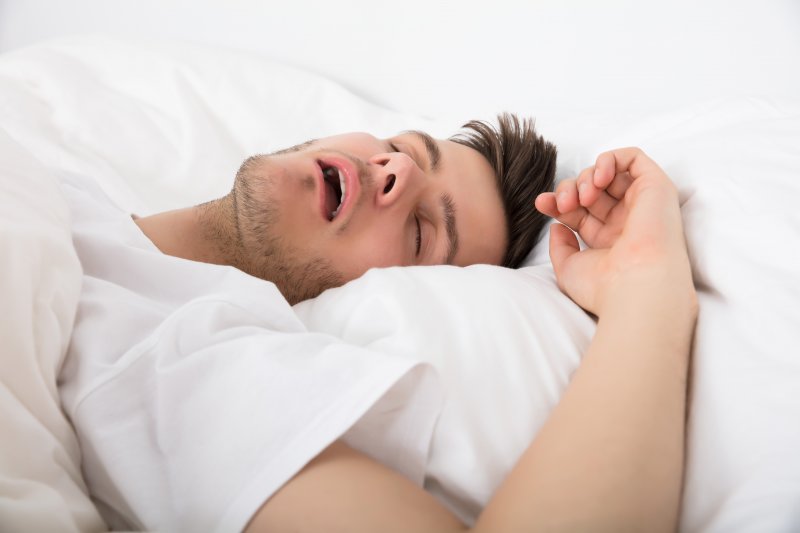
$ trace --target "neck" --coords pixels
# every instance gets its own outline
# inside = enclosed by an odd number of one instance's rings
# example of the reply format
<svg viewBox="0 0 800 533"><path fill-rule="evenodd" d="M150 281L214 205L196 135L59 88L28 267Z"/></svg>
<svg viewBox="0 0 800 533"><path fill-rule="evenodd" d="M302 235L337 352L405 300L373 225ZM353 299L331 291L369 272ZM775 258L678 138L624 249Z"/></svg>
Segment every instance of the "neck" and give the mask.
<svg viewBox="0 0 800 533"><path fill-rule="evenodd" d="M155 245L164 254L191 260L214 264L238 266L240 254L241 242L237 228L232 207L233 197L229 195L220 199L197 206L160 213L146 217L135 219L136 223L142 231Z"/></svg>

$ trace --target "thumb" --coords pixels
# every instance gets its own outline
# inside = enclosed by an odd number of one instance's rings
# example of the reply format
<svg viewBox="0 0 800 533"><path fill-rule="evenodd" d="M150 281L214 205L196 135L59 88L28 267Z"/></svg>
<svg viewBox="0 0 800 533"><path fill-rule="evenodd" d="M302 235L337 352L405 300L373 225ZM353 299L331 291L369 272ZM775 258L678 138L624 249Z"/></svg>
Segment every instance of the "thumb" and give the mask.
<svg viewBox="0 0 800 533"><path fill-rule="evenodd" d="M577 239L574 233L566 225L555 223L550 226L550 239L549 246L550 256L557 279L561 279L563 274L564 264L569 257L581 250Z"/></svg>

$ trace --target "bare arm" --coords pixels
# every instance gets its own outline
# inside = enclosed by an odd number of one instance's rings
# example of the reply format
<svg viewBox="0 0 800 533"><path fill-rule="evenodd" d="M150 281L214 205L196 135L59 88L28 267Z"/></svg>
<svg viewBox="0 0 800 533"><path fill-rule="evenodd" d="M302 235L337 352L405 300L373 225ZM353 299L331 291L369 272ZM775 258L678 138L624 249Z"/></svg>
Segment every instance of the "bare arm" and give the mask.
<svg viewBox="0 0 800 533"><path fill-rule="evenodd" d="M577 230L592 249L579 253L574 235L562 226L551 229L551 255L560 287L578 303L599 317L597 332L562 401L479 517L474 531L593 530L675 530L677 521L682 479L686 379L692 333L696 316L696 303L674 187L656 165L635 148L601 154L595 166L536 200L537 208ZM462 531L467 528L428 494L399 475L338 442L327 449L263 505L248 526L248 531Z"/></svg>
<svg viewBox="0 0 800 533"><path fill-rule="evenodd" d="M616 295L606 315L600 318L596 334L566 393L530 447L480 517L476 529L490 531L537 530L536 525L547 531L672 531L676 529L683 471L684 416L691 313L688 306L667 292L658 295L644 284L640 290Z"/></svg>

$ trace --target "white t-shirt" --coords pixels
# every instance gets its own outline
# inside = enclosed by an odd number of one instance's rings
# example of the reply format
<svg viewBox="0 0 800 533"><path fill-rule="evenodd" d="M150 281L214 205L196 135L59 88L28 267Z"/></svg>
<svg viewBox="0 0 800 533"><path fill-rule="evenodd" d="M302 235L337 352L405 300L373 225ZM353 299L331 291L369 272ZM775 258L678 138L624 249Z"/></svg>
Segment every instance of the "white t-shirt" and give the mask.
<svg viewBox="0 0 800 533"><path fill-rule="evenodd" d="M82 293L68 356L59 378L63 404L77 431L83 454L83 470L92 495L105 519L113 526L168 531L240 531L262 503L327 446L341 436L350 445L390 466L421 486L434 424L441 408L442 396L436 374L426 365L349 345L331 336L308 332L274 285L231 268L189 261L162 254L127 215L112 204L95 183L68 176L62 184L73 214L73 239L84 270Z"/></svg>

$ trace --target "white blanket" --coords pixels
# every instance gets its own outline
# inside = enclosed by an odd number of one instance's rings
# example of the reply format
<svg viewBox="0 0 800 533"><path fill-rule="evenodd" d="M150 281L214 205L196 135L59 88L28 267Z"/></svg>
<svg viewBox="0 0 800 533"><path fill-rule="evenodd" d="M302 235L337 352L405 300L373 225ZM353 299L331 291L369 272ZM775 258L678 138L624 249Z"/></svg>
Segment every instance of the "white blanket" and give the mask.
<svg viewBox="0 0 800 533"><path fill-rule="evenodd" d="M800 527L800 394L800 351L797 346L800 294L800 212L795 205L800 189L800 97L761 95L737 98L713 98L632 116L597 113L591 116L546 107L536 114L541 132L561 144L559 177L573 175L606 148L636 143L655 158L679 184L691 257L700 293L701 310L695 341L682 531L787 531ZM330 81L255 56L216 49L93 38L68 40L0 56L0 125L39 161L42 170L31 169L32 179L42 172L72 171L94 177L122 207L143 214L207 200L225 192L241 159L250 153L270 151L313 137L349 130L368 130L381 135L415 126L445 137L458 126L390 112L361 100ZM592 333L592 321L555 289L544 246L539 246L522 272L482 266L459 269L449 267L373 270L364 277L295 308L308 327L336 334L353 343L432 362L443 377L450 396L437 428L428 471L428 487L464 519L472 519L554 406ZM4 287L3 301L25 302L35 297L22 287ZM43 512L63 512L43 498L30 503ZM4 439L2 450L20 451L27 441ZM76 291L81 279L75 271L61 286ZM41 197L56 210L64 208L57 194ZM3 471L3 487L26 482ZM0 203L3 211L16 200L4 188ZM1 144L0 161L11 156ZM23 181L6 180L22 190Z"/></svg>

